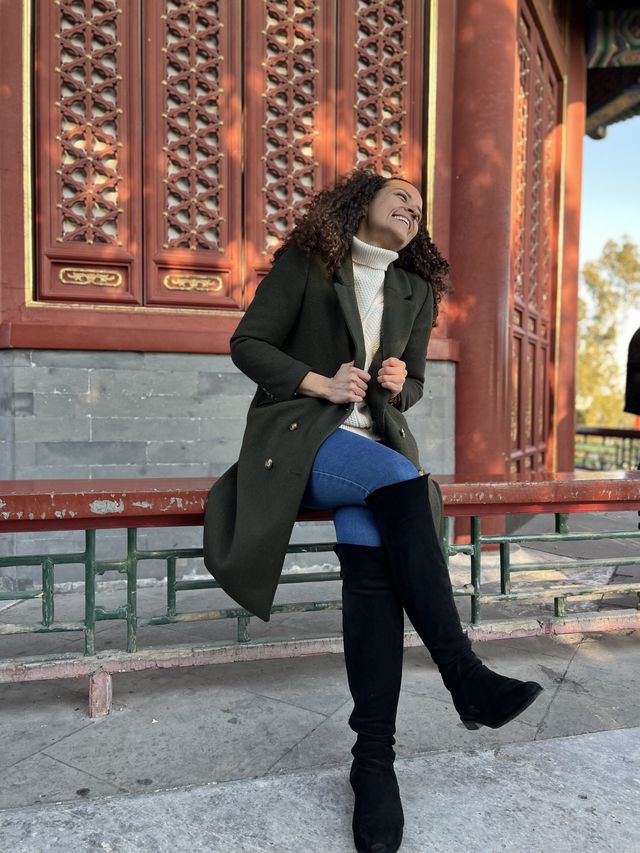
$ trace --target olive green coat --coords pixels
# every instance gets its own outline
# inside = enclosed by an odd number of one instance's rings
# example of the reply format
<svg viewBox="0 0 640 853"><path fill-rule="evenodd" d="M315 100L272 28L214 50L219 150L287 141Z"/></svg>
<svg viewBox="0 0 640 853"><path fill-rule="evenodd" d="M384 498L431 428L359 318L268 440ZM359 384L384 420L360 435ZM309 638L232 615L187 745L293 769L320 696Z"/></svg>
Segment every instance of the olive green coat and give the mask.
<svg viewBox="0 0 640 853"><path fill-rule="evenodd" d="M355 294L350 255L336 276L331 276L321 259L292 248L280 257L260 285L254 300L231 339L232 361L259 386L248 412L239 460L212 486L206 506L204 536L204 564L220 585L241 606L268 622L290 536L316 453L322 442L348 417L353 405L336 405L322 399L296 395L296 389L309 371L332 377L343 363L355 360L356 367L364 366L365 346ZM418 448L402 413L422 397L426 351L433 318L432 288L421 278L391 265L385 275L381 346L370 367L371 380L365 397L377 427L389 446L406 456L419 468ZM397 404L389 405L390 394L375 380L382 361L392 355L406 361L408 376ZM436 483L432 488L432 504L436 524L441 520L441 502Z"/></svg>

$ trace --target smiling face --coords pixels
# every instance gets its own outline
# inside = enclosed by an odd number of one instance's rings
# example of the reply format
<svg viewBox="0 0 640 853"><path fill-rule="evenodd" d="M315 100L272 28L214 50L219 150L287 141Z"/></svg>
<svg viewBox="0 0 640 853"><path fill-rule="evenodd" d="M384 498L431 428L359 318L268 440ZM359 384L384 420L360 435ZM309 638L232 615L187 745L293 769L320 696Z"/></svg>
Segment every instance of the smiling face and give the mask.
<svg viewBox="0 0 640 853"><path fill-rule="evenodd" d="M410 183L397 179L390 179L374 196L356 233L358 238L369 244L398 252L408 244L416 236L422 214L422 198L417 189Z"/></svg>

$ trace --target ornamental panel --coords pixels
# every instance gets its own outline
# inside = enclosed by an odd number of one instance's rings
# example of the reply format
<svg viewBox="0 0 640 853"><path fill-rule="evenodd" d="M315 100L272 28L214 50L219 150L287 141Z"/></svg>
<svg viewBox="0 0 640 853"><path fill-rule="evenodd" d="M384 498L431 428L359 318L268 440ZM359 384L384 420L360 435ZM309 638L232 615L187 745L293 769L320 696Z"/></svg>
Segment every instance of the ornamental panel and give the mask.
<svg viewBox="0 0 640 853"><path fill-rule="evenodd" d="M426 74L424 42L424 4L418 0L360 0L356 3L342 3L340 7L340 33L339 62L341 85L338 97L338 173L347 172L355 165L372 168L387 177L399 175L421 186L423 173L424 131L423 123Z"/></svg>
<svg viewBox="0 0 640 853"><path fill-rule="evenodd" d="M318 3L313 0L266 0L246 6L245 29L247 56L253 58L245 76L246 123L245 161L246 165L245 206L254 213L247 221L247 300L251 297L261 276L267 271L272 254L292 227L312 195L335 178L335 48L336 17L334 3Z"/></svg>
<svg viewBox="0 0 640 853"><path fill-rule="evenodd" d="M135 10L122 0L38 0L38 15L36 80L38 103L37 133L39 232L41 249L38 294L42 299L136 302L140 300L140 284L137 278L137 262L133 255L138 229L138 193L134 191L139 136L133 126L138 107L137 77L130 72L136 67L138 43ZM86 272L88 264L101 267L89 276Z"/></svg>
<svg viewBox="0 0 640 853"><path fill-rule="evenodd" d="M145 92L145 122L146 274L145 301L150 304L239 308L242 294L240 260L241 196L240 127L241 107L239 93L241 82L239 4L230 0L153 0L144 4L145 65L149 70L149 85Z"/></svg>

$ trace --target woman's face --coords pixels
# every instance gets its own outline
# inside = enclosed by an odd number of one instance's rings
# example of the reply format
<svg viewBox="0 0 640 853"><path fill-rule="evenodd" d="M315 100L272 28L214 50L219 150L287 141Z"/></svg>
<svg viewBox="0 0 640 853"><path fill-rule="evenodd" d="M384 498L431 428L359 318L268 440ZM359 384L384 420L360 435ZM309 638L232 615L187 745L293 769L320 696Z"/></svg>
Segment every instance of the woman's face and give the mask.
<svg viewBox="0 0 640 853"><path fill-rule="evenodd" d="M396 178L386 182L373 198L361 223L356 234L358 238L372 245L398 252L406 246L416 236L422 213L422 198L417 189L408 182Z"/></svg>

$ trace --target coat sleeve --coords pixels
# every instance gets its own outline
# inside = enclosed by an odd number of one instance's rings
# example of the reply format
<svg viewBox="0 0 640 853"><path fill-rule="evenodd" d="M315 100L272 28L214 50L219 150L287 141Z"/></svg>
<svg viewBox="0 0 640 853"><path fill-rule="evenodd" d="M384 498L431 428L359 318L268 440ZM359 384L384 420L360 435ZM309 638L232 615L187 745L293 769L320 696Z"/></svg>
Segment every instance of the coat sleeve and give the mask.
<svg viewBox="0 0 640 853"><path fill-rule="evenodd" d="M301 250L291 249L279 258L257 289L256 295L231 339L231 357L236 366L266 392L273 401L291 399L305 375L311 371L311 367L283 352L282 347L295 324L300 310L309 272L309 258Z"/></svg>
<svg viewBox="0 0 640 853"><path fill-rule="evenodd" d="M425 282L425 299L416 317L407 346L401 358L405 362L408 375L402 390L395 405L400 411L404 412L419 401L423 394L427 346L430 338L433 319L433 294L430 286Z"/></svg>

